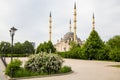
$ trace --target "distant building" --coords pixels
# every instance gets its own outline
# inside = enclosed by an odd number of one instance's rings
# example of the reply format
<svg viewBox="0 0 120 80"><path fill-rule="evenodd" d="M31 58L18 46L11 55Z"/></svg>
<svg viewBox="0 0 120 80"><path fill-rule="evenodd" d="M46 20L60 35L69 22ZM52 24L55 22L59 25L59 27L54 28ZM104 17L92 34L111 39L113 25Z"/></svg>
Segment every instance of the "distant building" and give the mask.
<svg viewBox="0 0 120 80"><path fill-rule="evenodd" d="M56 44L54 46L58 52L60 52L69 51L71 46L70 45L71 40L72 41L76 43L77 44L82 45L82 43L81 39L77 37L76 32L76 20L77 22L76 18L76 14L77 16L76 11L76 2L74 5L74 32L71 31L71 27L72 29L71 24L71 19L70 21L70 25L69 30L70 28L69 32L66 33L63 38L60 39L62 40L58 40Z"/></svg>
<svg viewBox="0 0 120 80"><path fill-rule="evenodd" d="M69 32L67 32L64 36L64 37L59 40L57 40L57 42L54 46L58 52L62 52L69 51L71 47L70 45L70 41L71 43L72 41L77 44L81 45L85 43L84 39L82 42L80 38L79 39L76 33L76 28L77 30L76 24L77 20L76 19L77 14L76 11L76 2L74 5L74 30L72 33L71 27L72 29L71 24L71 19L70 22ZM50 16L49 25L50 23L49 30L49 39L51 42L51 34L52 36L51 32L52 34L51 28L52 30L52 20L51 13L50 11ZM95 27L94 15L93 13L92 29L96 29L95 28L94 25Z"/></svg>
<svg viewBox="0 0 120 80"><path fill-rule="evenodd" d="M70 49L70 42L73 41L74 41L74 33L72 32L67 32L64 36L64 38L61 38L60 42L59 39L56 44L54 46L58 52L63 52L71 50ZM81 39L76 36L76 43L80 45L82 45L82 43Z"/></svg>

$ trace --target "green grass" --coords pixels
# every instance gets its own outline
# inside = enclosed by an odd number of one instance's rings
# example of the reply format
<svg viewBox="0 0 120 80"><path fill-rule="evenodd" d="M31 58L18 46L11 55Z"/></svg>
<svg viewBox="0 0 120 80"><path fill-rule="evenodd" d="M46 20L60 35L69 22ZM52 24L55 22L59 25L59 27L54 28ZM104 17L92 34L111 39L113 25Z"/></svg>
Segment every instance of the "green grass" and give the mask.
<svg viewBox="0 0 120 80"><path fill-rule="evenodd" d="M23 68L21 68L15 72L15 75L14 73L13 78L27 77L40 76L50 75L54 74L58 74L67 73L73 71L70 69L72 68L68 66L64 66L56 73L47 74L49 73L43 73L31 72Z"/></svg>
<svg viewBox="0 0 120 80"><path fill-rule="evenodd" d="M60 70L59 72L62 73L66 73L72 71L71 68L72 67L67 66L63 66Z"/></svg>
<svg viewBox="0 0 120 80"><path fill-rule="evenodd" d="M115 67L120 68L120 65L110 65L111 67Z"/></svg>

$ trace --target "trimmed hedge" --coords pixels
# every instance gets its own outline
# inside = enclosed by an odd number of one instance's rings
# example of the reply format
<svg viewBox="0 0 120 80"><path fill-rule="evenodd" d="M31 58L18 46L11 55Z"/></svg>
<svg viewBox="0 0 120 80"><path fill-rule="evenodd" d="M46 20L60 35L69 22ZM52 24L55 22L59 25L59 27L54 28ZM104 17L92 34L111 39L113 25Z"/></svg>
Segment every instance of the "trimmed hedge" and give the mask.
<svg viewBox="0 0 120 80"><path fill-rule="evenodd" d="M30 55L24 54L12 54L13 57L25 57ZM3 55L5 54L0 54L0 56L11 57L11 54L7 54Z"/></svg>

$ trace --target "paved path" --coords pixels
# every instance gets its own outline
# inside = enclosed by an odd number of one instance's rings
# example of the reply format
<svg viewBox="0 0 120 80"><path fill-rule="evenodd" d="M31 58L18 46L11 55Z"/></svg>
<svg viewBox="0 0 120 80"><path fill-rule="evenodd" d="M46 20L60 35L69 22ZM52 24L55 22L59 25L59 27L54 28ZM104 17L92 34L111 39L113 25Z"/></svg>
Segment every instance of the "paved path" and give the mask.
<svg viewBox="0 0 120 80"><path fill-rule="evenodd" d="M58 76L45 77L39 78L23 79L19 79L22 80L120 80L120 68L112 67L108 66L111 65L120 65L120 62L115 62L99 61L95 61L81 60L69 59L65 59L65 61L64 65L67 65L72 67L72 69L74 72L70 74ZM28 60L26 58L22 58L23 62L24 61Z"/></svg>
<svg viewBox="0 0 120 80"><path fill-rule="evenodd" d="M6 77L4 73L5 67L1 59L0 60L0 80L8 80L7 77L7 75Z"/></svg>
<svg viewBox="0 0 120 80"><path fill-rule="evenodd" d="M72 67L72 68L74 72L70 74L66 75L58 76L46 77L40 78L24 79L20 79L23 80L120 80L120 68L112 67L108 66L111 65L120 65L120 62L111 62L99 61L95 61L81 60L69 59L65 59L65 63L64 64Z"/></svg>

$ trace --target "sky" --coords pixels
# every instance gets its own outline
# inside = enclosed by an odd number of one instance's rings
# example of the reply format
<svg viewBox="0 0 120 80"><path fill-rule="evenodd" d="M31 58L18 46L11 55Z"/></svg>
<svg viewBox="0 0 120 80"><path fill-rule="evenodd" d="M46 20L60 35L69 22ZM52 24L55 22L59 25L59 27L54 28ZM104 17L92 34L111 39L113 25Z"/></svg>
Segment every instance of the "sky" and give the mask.
<svg viewBox="0 0 120 80"><path fill-rule="evenodd" d="M92 16L94 12L95 18L95 30L96 30L103 41L107 41L111 38L116 35L120 35L120 0L0 0L0 41L4 41L11 42L10 31L9 33L10 28L14 26L14 27L18 29L15 33L14 40L14 42L23 42L26 40L27 40L31 42L35 42L37 46L38 44L49 40L49 15L51 10L52 16L52 42L55 44L59 38L60 40L69 30L69 22L71 18L72 24L72 31L73 29L73 24L74 4L76 1L77 15L77 36L82 40L86 40L88 37L92 29Z"/></svg>

